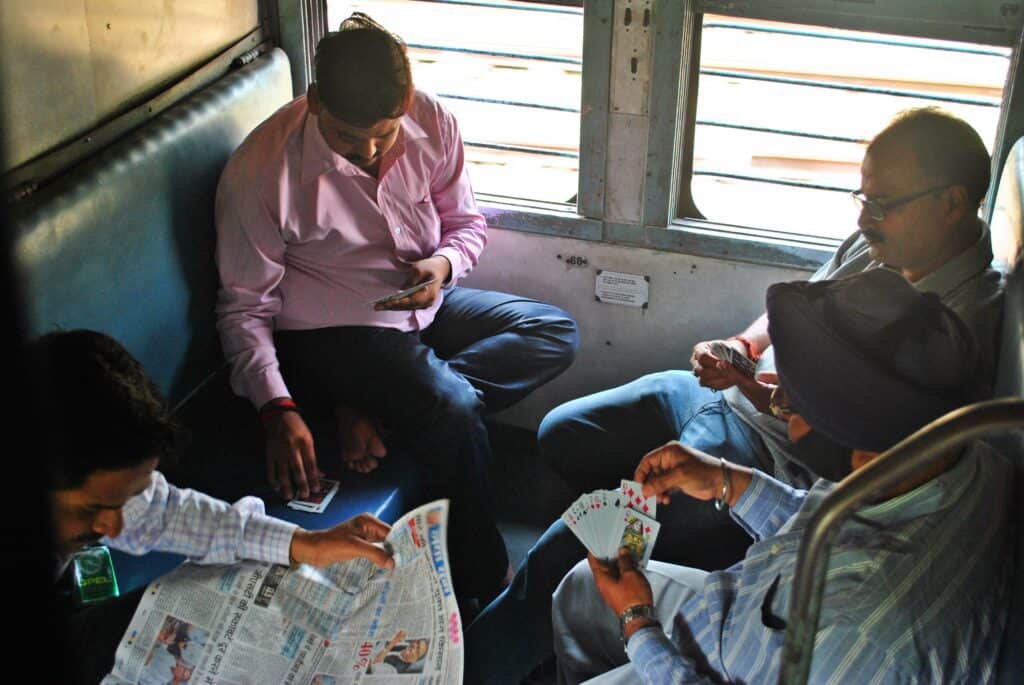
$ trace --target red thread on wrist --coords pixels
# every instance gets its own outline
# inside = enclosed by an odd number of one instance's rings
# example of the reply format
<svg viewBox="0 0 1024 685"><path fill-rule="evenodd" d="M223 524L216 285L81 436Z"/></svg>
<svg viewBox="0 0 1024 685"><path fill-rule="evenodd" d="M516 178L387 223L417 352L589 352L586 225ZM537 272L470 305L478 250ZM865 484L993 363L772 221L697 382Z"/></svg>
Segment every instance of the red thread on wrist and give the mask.
<svg viewBox="0 0 1024 685"><path fill-rule="evenodd" d="M259 415L260 419L264 424L268 423L271 418L285 412L291 412L300 413L298 406L294 401L288 398L284 398L265 405L259 410Z"/></svg>
<svg viewBox="0 0 1024 685"><path fill-rule="evenodd" d="M753 361L756 362L760 359L762 352L754 342L743 336L734 336L728 339L731 340L736 340L742 343L746 349L747 356Z"/></svg>

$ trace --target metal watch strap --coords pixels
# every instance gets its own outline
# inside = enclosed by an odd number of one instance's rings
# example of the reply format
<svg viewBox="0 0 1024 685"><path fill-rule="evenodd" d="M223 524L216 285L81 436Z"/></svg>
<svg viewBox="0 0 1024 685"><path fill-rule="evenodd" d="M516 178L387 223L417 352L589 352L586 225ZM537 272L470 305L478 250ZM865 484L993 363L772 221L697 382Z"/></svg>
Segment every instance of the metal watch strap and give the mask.
<svg viewBox="0 0 1024 685"><path fill-rule="evenodd" d="M620 626L620 636L624 644L626 643L625 634L625 629L627 624L636 619L643 618L650 620L656 625L660 625L655 615L653 606L648 604L636 605L630 607L623 611L619 618Z"/></svg>

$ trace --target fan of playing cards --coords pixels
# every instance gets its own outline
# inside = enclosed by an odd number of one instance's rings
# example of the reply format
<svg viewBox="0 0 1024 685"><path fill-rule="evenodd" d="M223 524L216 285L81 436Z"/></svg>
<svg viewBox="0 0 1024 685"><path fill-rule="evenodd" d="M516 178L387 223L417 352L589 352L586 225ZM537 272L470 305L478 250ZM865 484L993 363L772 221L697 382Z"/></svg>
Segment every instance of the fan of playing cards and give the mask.
<svg viewBox="0 0 1024 685"><path fill-rule="evenodd" d="M643 497L641 484L623 479L619 490L596 490L581 496L562 514L562 519L590 552L599 559L609 560L617 557L620 547L627 547L640 567L646 568L660 527L656 519L656 497Z"/></svg>

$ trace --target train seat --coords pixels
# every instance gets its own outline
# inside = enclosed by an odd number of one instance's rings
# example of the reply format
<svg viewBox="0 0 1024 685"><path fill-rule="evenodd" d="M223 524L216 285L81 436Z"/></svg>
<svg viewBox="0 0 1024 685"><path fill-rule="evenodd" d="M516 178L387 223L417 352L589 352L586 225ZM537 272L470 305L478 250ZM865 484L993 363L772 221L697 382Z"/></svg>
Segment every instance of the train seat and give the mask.
<svg viewBox="0 0 1024 685"><path fill-rule="evenodd" d="M1004 315L996 392L997 396L1024 396L1024 252L1021 248L1022 224L1024 217L1024 137L1015 144L1005 164L1000 181L1000 200L997 204L1005 207L1009 238L1014 246L1007 250L1009 264ZM1019 431L994 441L1007 454L1013 457L1016 470L1014 504L1015 533L1014 568L1011 579L1010 619L1004 638L996 675L996 683L1024 683L1024 572L1024 507L1021 502L1024 491L1024 435Z"/></svg>
<svg viewBox="0 0 1024 685"><path fill-rule="evenodd" d="M416 485L412 471L389 459L377 474L341 474L342 488L326 514L315 516L287 510L265 484L261 429L252 407L231 393L215 326L214 307L218 282L213 256L215 241L213 209L216 184L226 160L248 132L292 97L289 62L282 50L274 49L199 91L18 203L14 208L15 262L27 307L27 327L32 336L56 329L90 328L106 332L122 342L140 360L179 413L192 438L180 464L163 468L172 482L231 500L250 493L265 497L270 511L308 527L324 527L366 510L391 521L403 512ZM142 586L180 561L178 556L153 553L139 558L115 555L122 591ZM321 455L331 452L316 436Z"/></svg>

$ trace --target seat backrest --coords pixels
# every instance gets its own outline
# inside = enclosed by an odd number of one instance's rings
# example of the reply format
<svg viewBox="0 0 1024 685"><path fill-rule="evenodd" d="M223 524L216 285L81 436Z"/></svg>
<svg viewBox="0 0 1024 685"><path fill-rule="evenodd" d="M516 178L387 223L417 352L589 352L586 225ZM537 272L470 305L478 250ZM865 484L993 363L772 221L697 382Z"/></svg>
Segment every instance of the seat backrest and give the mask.
<svg viewBox="0 0 1024 685"><path fill-rule="evenodd" d="M1005 166L1000 182L999 201L1004 213L1001 239L1005 241L1002 251L1008 258L1009 268L996 392L997 396L1024 396L1024 267L1021 250L1024 209L1024 138L1016 143ZM1019 571L1024 568L1024 433L1005 435L994 441L1003 452L1014 459L1016 474L1012 516L1015 522L1014 570L1011 582L1010 619L1003 641L997 672L997 683L1024 683L1024 574Z"/></svg>
<svg viewBox="0 0 1024 685"><path fill-rule="evenodd" d="M231 153L255 126L292 98L289 62L282 50L275 49L183 101L19 203L14 209L15 262L23 288L30 336L59 329L90 328L106 332L124 344L143 365L172 402L183 397L222 364L213 311L218 284L214 260L214 198L219 175Z"/></svg>

